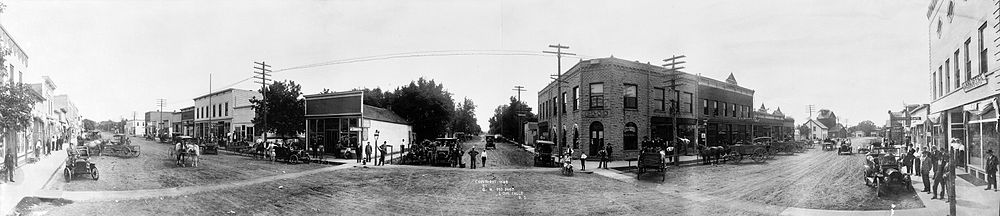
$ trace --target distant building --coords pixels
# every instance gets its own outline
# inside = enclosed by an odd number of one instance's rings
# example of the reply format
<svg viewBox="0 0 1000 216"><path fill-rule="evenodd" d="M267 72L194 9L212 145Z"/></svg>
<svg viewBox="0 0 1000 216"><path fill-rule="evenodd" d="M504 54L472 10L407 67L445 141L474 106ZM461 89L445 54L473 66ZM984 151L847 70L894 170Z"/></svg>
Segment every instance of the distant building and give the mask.
<svg viewBox="0 0 1000 216"><path fill-rule="evenodd" d="M363 91L348 91L322 94L305 95L306 142L309 149L322 145L327 153L343 157L342 150L353 147L360 143L365 145L370 144L374 150L384 143L389 145L388 152L393 153L409 147L413 141L414 135L412 128L408 121L389 110L363 104ZM374 152L373 157L378 156L378 151Z"/></svg>
<svg viewBox="0 0 1000 216"><path fill-rule="evenodd" d="M254 130L254 126L251 121L255 115L254 111L251 107L250 98L261 98L261 94L258 91L229 88L194 98L194 136L204 138L231 138L240 137L245 139L249 139L259 132Z"/></svg>
<svg viewBox="0 0 1000 216"><path fill-rule="evenodd" d="M536 138L537 140L538 134L538 123L536 122L525 122L523 127L523 136L524 144L529 145L534 145Z"/></svg>
<svg viewBox="0 0 1000 216"><path fill-rule="evenodd" d="M829 128L825 125L815 120L811 119L809 119L803 124L810 129L810 131L809 136L805 138L808 139L818 139L820 140L829 138L828 136Z"/></svg>
<svg viewBox="0 0 1000 216"><path fill-rule="evenodd" d="M180 126L179 130L181 135L190 136L194 136L195 126L194 122L195 118L195 106L190 106L192 107L188 107L180 109L181 118L180 121Z"/></svg>
<svg viewBox="0 0 1000 216"><path fill-rule="evenodd" d="M126 122L124 134L131 136L140 137L145 136L146 134L146 122L145 120L141 120L135 119L137 120L127 120Z"/></svg>
<svg viewBox="0 0 1000 216"><path fill-rule="evenodd" d="M146 123L145 132L147 134L154 135L155 138L161 135L167 135L169 136L177 131L174 125L181 122L181 115L179 112L165 111L149 111L144 114L144 119Z"/></svg>
<svg viewBox="0 0 1000 216"><path fill-rule="evenodd" d="M753 120L754 122L752 131L754 132L753 137L771 137L777 139L795 139L795 128L794 119L785 116L779 108L769 114L768 109L762 104L759 110L754 111Z"/></svg>

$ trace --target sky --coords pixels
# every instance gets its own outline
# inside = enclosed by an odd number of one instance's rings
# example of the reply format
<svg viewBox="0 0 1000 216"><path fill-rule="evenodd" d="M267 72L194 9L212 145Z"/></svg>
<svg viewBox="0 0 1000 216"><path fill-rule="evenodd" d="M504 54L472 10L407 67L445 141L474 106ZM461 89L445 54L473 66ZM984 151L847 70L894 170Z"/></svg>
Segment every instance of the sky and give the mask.
<svg viewBox="0 0 1000 216"><path fill-rule="evenodd" d="M99 120L130 118L157 109L156 99L166 99L165 111L192 106L194 97L227 87L255 89L260 87L250 81L254 61L265 61L276 70L298 68L274 73L274 80L292 80L301 85L304 94L319 93L323 88L340 91L362 87L392 89L422 77L442 83L457 101L470 97L477 105L476 117L484 130L495 107L510 101L515 84L526 87L520 98L533 107L537 105L537 92L550 81L549 75L556 73L556 57L539 54L551 44L563 44L579 58L563 58L562 69L568 69L582 58L613 57L656 64L673 55L686 55L686 72L723 80L732 72L742 86L755 90L754 107L780 108L800 124L809 116L808 105L834 111L847 126L867 119L883 125L889 109L900 110L904 103L930 103L927 1L897 0L873 1L864 0L670 1L526 1L517 0L341 1L39 1L9 0L0 22L29 56L25 81L39 81L41 76L49 76L57 84L56 94L68 94L84 118ZM390 58L347 63L336 63L346 59L390 54L450 50L481 54ZM529 55L489 55L493 53L520 53Z"/></svg>

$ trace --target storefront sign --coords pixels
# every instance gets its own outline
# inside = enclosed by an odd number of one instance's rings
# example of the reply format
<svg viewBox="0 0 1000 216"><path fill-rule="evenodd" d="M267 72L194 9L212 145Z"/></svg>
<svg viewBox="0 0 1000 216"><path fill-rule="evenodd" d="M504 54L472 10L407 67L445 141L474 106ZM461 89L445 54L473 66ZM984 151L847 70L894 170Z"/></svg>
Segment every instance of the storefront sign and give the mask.
<svg viewBox="0 0 1000 216"><path fill-rule="evenodd" d="M589 110L583 112L583 117L588 118L603 118L608 116L609 115L609 111L607 110Z"/></svg>
<svg viewBox="0 0 1000 216"><path fill-rule="evenodd" d="M987 81L987 80L986 76L982 75L978 75L969 80L964 83L963 82L962 88L967 92L980 86L986 85Z"/></svg>

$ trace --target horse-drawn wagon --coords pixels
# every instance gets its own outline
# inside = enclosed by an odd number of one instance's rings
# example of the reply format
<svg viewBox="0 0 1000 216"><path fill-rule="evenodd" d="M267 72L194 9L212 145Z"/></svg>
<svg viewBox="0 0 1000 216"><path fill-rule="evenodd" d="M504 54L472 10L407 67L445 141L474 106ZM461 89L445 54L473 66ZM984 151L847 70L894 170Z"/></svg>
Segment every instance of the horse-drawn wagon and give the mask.
<svg viewBox="0 0 1000 216"><path fill-rule="evenodd" d="M189 136L178 136L177 139L179 141L175 144L174 151L171 152L170 157L175 160L175 164L179 166L192 166L197 167L200 160L199 156L200 156L201 151L200 147L196 143L196 139Z"/></svg>
<svg viewBox="0 0 1000 216"><path fill-rule="evenodd" d="M745 157L756 162L762 162L767 159L768 155L770 154L768 150L768 146L764 145L756 145L736 144L728 147L730 151L727 155L727 161L733 161L740 164Z"/></svg>
<svg viewBox="0 0 1000 216"><path fill-rule="evenodd" d="M661 181L665 181L665 172L666 168L665 157L665 152L661 151L660 148L654 147L648 147L650 148L645 148L639 153L636 175L637 180L642 174L649 172L659 172L661 177Z"/></svg>

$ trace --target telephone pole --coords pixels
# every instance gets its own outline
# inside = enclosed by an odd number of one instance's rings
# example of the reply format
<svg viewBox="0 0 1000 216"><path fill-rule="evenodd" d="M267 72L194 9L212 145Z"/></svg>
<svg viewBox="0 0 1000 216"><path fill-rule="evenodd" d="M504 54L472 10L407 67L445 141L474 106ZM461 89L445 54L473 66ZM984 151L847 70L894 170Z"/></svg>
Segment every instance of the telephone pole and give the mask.
<svg viewBox="0 0 1000 216"><path fill-rule="evenodd" d="M812 104L808 105L809 117L809 119L812 119L812 114L814 110L814 105L810 105Z"/></svg>
<svg viewBox="0 0 1000 216"><path fill-rule="evenodd" d="M162 117L162 109L165 100L161 98L162 99L157 99L157 103L159 107L158 114L159 112L159 117L157 121L157 126L156 130L157 136L156 138L159 138L160 132L158 131L162 130L161 126L160 125L163 120Z"/></svg>
<svg viewBox="0 0 1000 216"><path fill-rule="evenodd" d="M684 83L677 84L677 81L682 73L679 70L685 67L676 67L680 64L687 63L683 61L679 62L676 60L687 57L683 55L677 56L676 55L669 58L662 60L669 63L663 65L663 67L671 67L667 71L669 72L670 80L668 80L671 91L675 94L675 98L671 102L670 114L671 113L672 142L675 148L673 151L674 163L675 166L679 166L679 154L682 148L679 144L677 117L680 113L680 92L675 88L678 86L684 85Z"/></svg>
<svg viewBox="0 0 1000 216"><path fill-rule="evenodd" d="M569 47L559 44L555 45L549 45L548 47L557 49L555 52L549 51L543 51L543 53L556 54L557 58L557 74L553 75L557 85L557 96L556 107L565 100L562 96L561 86L565 82L561 78L561 57L564 55L577 55L572 53L566 53L561 50L565 49L569 49ZM564 153L564 149L563 143L565 142L562 135L564 135L562 123L562 117L565 112L561 113L557 111L557 122L558 126L556 131L557 135L560 139L558 140L557 145L559 149L560 154ZM561 111L565 111L565 106L563 106Z"/></svg>
<svg viewBox="0 0 1000 216"><path fill-rule="evenodd" d="M517 122L518 126L518 130L517 132L518 136L515 140L519 141L523 144L525 144L523 139L524 135L522 134L523 132L523 124L521 121L521 117L524 116L520 108L521 106L521 100L520 96L521 92L526 91L523 86L514 86L513 90L517 92L517 100L518 104L514 108L515 115Z"/></svg>
<svg viewBox="0 0 1000 216"><path fill-rule="evenodd" d="M262 135L262 139L266 141L267 137L266 137L268 129L267 128L267 85L271 79L269 78L271 70L269 69L270 65L268 65L263 61L259 62L254 62L255 66L254 67L255 71L253 72L258 75L253 77L261 80L254 82L261 84L262 104L261 103L263 124Z"/></svg>

